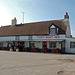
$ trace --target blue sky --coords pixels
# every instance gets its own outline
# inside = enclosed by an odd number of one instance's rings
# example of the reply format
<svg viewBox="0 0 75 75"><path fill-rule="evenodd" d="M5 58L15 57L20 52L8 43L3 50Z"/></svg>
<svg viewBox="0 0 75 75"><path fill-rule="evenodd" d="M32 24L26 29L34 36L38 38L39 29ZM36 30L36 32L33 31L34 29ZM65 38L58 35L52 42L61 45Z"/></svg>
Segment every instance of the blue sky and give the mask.
<svg viewBox="0 0 75 75"><path fill-rule="evenodd" d="M67 11L70 17L70 23L72 34L73 35L75 36L75 23L74 25L75 19L75 0L0 0L0 19L1 23L0 21L0 26L9 25L11 24L11 20L15 17L17 18L18 22L19 23L23 22L23 14L20 12L25 12L24 18L24 22L26 23L33 22L43 21L52 20L64 19L64 16Z"/></svg>

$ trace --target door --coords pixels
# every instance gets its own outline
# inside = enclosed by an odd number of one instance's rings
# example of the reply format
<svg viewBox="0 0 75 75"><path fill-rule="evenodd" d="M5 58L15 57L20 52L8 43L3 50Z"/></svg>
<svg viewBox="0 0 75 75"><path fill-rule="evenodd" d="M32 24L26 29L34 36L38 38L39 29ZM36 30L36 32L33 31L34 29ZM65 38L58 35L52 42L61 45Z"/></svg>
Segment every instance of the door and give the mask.
<svg viewBox="0 0 75 75"><path fill-rule="evenodd" d="M24 42L19 41L18 43L18 47L20 51L23 51L24 46Z"/></svg>
<svg viewBox="0 0 75 75"><path fill-rule="evenodd" d="M42 47L44 54L47 50L47 42L43 42Z"/></svg>

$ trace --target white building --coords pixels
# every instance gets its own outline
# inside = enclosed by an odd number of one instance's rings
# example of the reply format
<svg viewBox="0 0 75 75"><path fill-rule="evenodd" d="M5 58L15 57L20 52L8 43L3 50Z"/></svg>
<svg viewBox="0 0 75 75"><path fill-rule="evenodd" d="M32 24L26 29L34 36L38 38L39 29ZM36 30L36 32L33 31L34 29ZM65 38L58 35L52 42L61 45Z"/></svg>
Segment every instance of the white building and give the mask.
<svg viewBox="0 0 75 75"><path fill-rule="evenodd" d="M41 22L28 23L22 24L17 24L17 21L15 17L12 21L12 25L8 26L6 26L0 27L0 49L7 49L7 47L10 48L13 44L13 46L17 46L19 47L20 45L20 49L18 50L22 50L23 47L24 50L28 50L28 49L32 51L33 49L33 51L37 51L37 50L48 52L46 51L50 52L54 52L55 51L56 53L56 50L61 52L64 53L75 53L75 38L72 37L70 28L69 17L68 13L66 13L66 16L65 14L64 19L58 20L45 21Z"/></svg>

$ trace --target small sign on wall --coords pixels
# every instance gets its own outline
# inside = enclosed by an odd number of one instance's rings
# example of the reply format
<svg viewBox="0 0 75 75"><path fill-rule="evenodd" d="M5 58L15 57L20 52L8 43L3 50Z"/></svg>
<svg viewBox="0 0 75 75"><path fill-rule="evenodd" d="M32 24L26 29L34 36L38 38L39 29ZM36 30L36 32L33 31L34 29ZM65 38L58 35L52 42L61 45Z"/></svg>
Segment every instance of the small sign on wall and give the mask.
<svg viewBox="0 0 75 75"><path fill-rule="evenodd" d="M44 39L53 38L60 38L60 36L37 36L37 38L46 38Z"/></svg>

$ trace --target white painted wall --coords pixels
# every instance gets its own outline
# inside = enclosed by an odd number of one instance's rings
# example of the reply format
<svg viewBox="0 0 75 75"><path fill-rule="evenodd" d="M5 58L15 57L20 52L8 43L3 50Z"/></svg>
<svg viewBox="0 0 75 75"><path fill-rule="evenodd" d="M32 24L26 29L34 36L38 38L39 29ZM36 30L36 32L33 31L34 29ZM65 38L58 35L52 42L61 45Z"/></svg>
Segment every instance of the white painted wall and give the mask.
<svg viewBox="0 0 75 75"><path fill-rule="evenodd" d="M56 48L62 49L61 48L61 43L57 42L56 44Z"/></svg>
<svg viewBox="0 0 75 75"><path fill-rule="evenodd" d="M4 37L0 37L0 41L10 41L15 40L15 36L8 36Z"/></svg>
<svg viewBox="0 0 75 75"><path fill-rule="evenodd" d="M75 53L75 48L70 48L70 42L75 42L75 38L66 38L65 45L66 49L65 50L66 53Z"/></svg>
<svg viewBox="0 0 75 75"><path fill-rule="evenodd" d="M68 26L67 27L66 32L66 37L71 37L71 32L69 20L70 19L66 18L63 20L64 25Z"/></svg>
<svg viewBox="0 0 75 75"><path fill-rule="evenodd" d="M28 40L28 36L21 36L20 35L19 40L24 41L24 40Z"/></svg>
<svg viewBox="0 0 75 75"><path fill-rule="evenodd" d="M53 36L48 35L44 36L32 36L31 42L33 38L33 41L44 41L57 40L61 40L65 38L65 35L59 35ZM16 40L23 41L29 41L28 37L30 36L3 36L5 37L0 37L0 41L16 41L14 40L18 41Z"/></svg>

